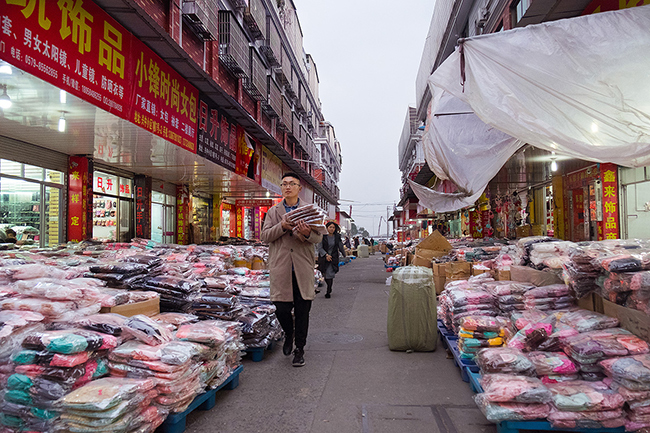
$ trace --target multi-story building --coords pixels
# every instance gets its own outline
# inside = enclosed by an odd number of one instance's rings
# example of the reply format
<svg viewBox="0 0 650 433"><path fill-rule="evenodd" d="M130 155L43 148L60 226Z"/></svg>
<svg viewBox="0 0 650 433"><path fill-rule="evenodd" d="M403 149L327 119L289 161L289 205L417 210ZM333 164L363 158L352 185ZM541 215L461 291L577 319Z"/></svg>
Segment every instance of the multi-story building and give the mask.
<svg viewBox="0 0 650 433"><path fill-rule="evenodd" d="M127 240L135 236L150 237L158 241L184 243L214 241L222 235L258 238L264 212L280 195L281 173L295 171L303 180L302 200L315 203L334 216L339 197L337 183L341 167L340 146L321 110L315 60L303 49L300 23L292 0L153 1L99 0L93 2L44 2L38 11L15 4L7 5L0 12L3 30L0 36L0 166L0 226L34 226L40 234L37 240L42 245L81 239Z"/></svg>
<svg viewBox="0 0 650 433"><path fill-rule="evenodd" d="M647 237L648 231L642 228L650 218L635 211L632 220L627 217L627 208L642 209L647 198L635 201L639 191L645 191L650 178L612 164L597 164L582 160L557 158L555 154L526 145L513 155L490 183L475 206L458 211L435 215L436 225L442 222L451 235L512 237L530 234L546 234L577 241L610 237ZM421 127L425 126L432 97L427 80L454 51L458 44L459 39L509 30L519 27L583 15L637 6L648 2L629 3L600 0L563 0L550 2L543 0L450 0L436 2L415 85L416 96L415 123ZM453 185L439 181L426 165L413 177L414 165L407 164L408 158L417 155L406 144L413 126L406 124L399 145L399 161L403 184L400 203L403 207L399 225L404 232L411 226L417 228L409 235L417 237L418 229L432 227L422 219L422 206L414 207L418 200L406 182L407 177L442 192L455 192ZM607 216L609 223L604 221L602 184L616 172L621 182L617 187L616 206L617 212ZM414 150L423 145L415 138Z"/></svg>

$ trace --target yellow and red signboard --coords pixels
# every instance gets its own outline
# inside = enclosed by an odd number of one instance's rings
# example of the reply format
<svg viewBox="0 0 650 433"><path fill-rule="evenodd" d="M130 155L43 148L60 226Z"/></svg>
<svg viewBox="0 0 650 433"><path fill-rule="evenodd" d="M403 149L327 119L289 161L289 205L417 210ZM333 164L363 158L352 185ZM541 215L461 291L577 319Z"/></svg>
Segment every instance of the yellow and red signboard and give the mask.
<svg viewBox="0 0 650 433"><path fill-rule="evenodd" d="M92 1L76 0L0 0L0 58L5 61L113 114L130 121L167 140L196 153L196 132L198 91Z"/></svg>
<svg viewBox="0 0 650 433"><path fill-rule="evenodd" d="M602 235L600 234L601 230L599 230L599 240L606 239L617 239L620 237L619 226L619 211L618 188L618 170L616 165L611 163L600 164L601 181L602 185L603 197L602 203L603 207Z"/></svg>
<svg viewBox="0 0 650 433"><path fill-rule="evenodd" d="M177 206L177 244L185 245L189 243L190 217L190 201L189 188L183 185L179 185L176 190Z"/></svg>

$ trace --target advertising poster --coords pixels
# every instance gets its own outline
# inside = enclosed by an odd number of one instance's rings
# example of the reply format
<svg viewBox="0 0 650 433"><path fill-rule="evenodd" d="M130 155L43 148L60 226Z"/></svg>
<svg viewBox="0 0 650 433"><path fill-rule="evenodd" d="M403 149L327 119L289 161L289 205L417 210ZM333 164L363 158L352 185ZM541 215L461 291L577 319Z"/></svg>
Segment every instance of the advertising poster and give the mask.
<svg viewBox="0 0 650 433"><path fill-rule="evenodd" d="M231 121L204 95L200 95L199 98L197 144L197 154L213 162L234 172L236 171L237 157L237 150L236 146L231 149L230 140Z"/></svg>
<svg viewBox="0 0 650 433"><path fill-rule="evenodd" d="M269 191L278 195L281 195L281 190L280 186L282 179L282 161L276 156L266 147L262 146L261 169L261 185Z"/></svg>
<svg viewBox="0 0 650 433"><path fill-rule="evenodd" d="M176 192L177 204L176 208L177 212L177 243L181 245L186 245L189 243L190 219L190 196L188 187L183 185L179 185Z"/></svg>
<svg viewBox="0 0 650 433"><path fill-rule="evenodd" d="M88 217L89 205L89 162L86 157L76 156L69 156L68 179L68 210L67 233L68 240L74 242L80 242L89 238L89 226L92 219Z"/></svg>
<svg viewBox="0 0 650 433"><path fill-rule="evenodd" d="M619 205L618 194L619 190L618 185L618 169L615 164L607 163L601 165L600 173L601 173L602 192L603 196L602 201L603 211L602 232L602 236L599 236L599 240L606 239L620 239L619 224Z"/></svg>

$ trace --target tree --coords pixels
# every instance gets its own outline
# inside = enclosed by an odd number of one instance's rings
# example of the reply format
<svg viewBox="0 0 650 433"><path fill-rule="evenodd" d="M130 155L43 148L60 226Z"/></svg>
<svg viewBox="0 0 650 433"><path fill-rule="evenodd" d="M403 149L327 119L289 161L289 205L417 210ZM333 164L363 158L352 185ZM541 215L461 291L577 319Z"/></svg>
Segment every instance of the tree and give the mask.
<svg viewBox="0 0 650 433"><path fill-rule="evenodd" d="M363 237L368 238L370 237L370 233L364 228L363 227L359 227L358 232L359 235Z"/></svg>
<svg viewBox="0 0 650 433"><path fill-rule="evenodd" d="M351 229L350 231L352 236L356 236L358 234L358 230L355 224L353 223L351 223Z"/></svg>

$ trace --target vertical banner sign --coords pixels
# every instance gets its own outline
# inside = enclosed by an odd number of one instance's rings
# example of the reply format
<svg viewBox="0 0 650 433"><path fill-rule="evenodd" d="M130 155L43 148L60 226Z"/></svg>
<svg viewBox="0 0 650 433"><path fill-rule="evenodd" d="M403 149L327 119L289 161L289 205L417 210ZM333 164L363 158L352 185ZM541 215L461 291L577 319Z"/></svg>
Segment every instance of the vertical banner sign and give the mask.
<svg viewBox="0 0 650 433"><path fill-rule="evenodd" d="M69 241L76 242L80 242L88 238L88 177L89 166L87 157L73 156L69 156L68 179L68 208L67 237Z"/></svg>
<svg viewBox="0 0 650 433"><path fill-rule="evenodd" d="M237 126L236 129L237 154L236 159L236 173L243 176L248 176L249 167L254 152L253 143L249 140L241 126ZM251 177L254 179L254 170Z"/></svg>
<svg viewBox="0 0 650 433"><path fill-rule="evenodd" d="M620 239L619 226L619 212L618 189L618 178L617 174L618 170L616 165L611 163L601 164L600 172L601 176L602 190L603 198L602 203L603 207L602 236L603 239Z"/></svg>
<svg viewBox="0 0 650 433"><path fill-rule="evenodd" d="M187 245L189 241L189 232L190 228L189 224L190 210L190 201L189 188L184 185L178 185L176 193L177 203L176 210L177 208L177 243L181 245Z"/></svg>
<svg viewBox="0 0 650 433"><path fill-rule="evenodd" d="M92 1L72 0L51 1L41 0L8 0L1 5L0 18L2 29L0 36L0 58L100 108L126 119L130 110L131 80L127 73L132 39L132 35L121 26Z"/></svg>
<svg viewBox="0 0 650 433"><path fill-rule="evenodd" d="M477 211L470 211L470 233L473 238L482 238L483 236L481 222L481 214Z"/></svg>
<svg viewBox="0 0 650 433"><path fill-rule="evenodd" d="M234 172L236 168L237 153L236 148L231 150L229 137L231 121L202 93L199 97L198 119L197 132L197 154L213 162Z"/></svg>
<svg viewBox="0 0 650 433"><path fill-rule="evenodd" d="M236 219L237 223L236 230L236 236L240 238L244 238L244 230L243 226L244 220L244 208L239 206L236 206Z"/></svg>
<svg viewBox="0 0 650 433"><path fill-rule="evenodd" d="M197 131L196 133L197 118L198 90L192 86L143 43L133 37L131 53L134 58L131 65L133 69L133 91L132 100L133 112L130 121L139 126L187 150L196 153Z"/></svg>
<svg viewBox="0 0 650 433"><path fill-rule="evenodd" d="M143 175L136 175L134 179L135 199L135 232L137 237L148 239L151 238L151 185L152 179Z"/></svg>

